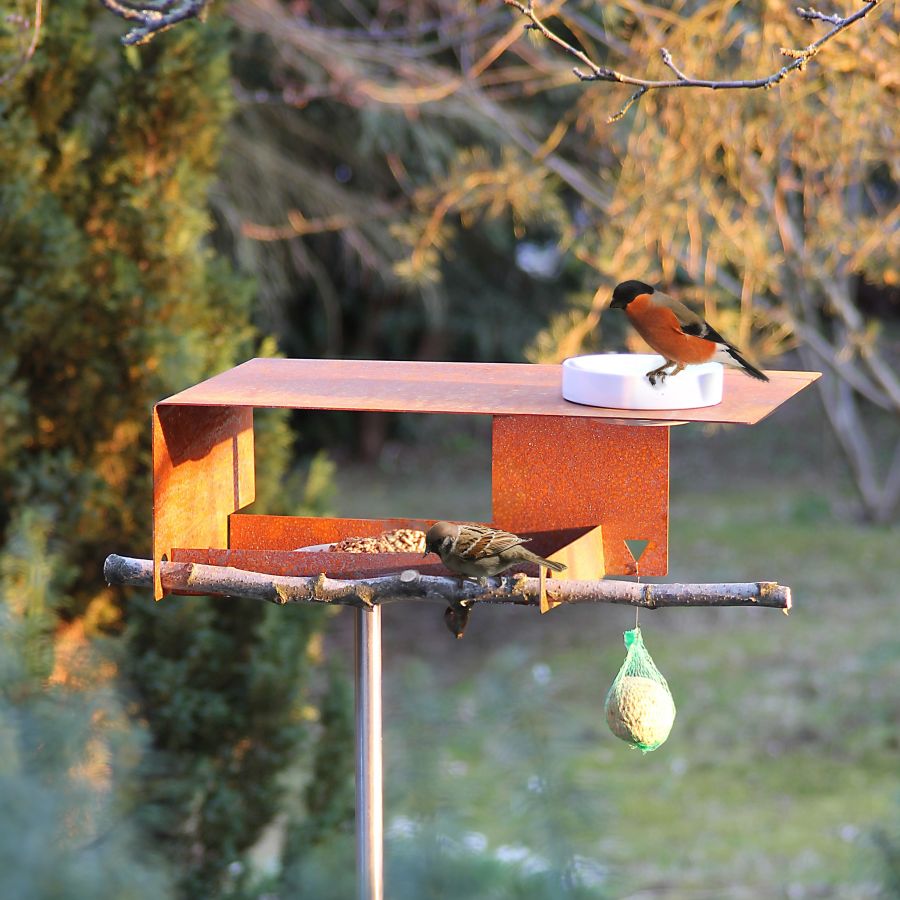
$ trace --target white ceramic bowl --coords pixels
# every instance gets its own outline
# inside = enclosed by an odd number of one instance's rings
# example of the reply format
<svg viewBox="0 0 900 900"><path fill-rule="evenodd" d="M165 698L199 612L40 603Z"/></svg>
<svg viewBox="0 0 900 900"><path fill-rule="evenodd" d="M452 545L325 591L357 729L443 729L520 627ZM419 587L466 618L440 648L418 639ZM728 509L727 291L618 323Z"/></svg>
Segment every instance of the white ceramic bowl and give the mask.
<svg viewBox="0 0 900 900"><path fill-rule="evenodd" d="M717 362L689 366L677 375L651 386L646 373L662 365L664 361L661 356L649 354L596 354L569 358L562 363L562 394L566 400L585 405L621 409L658 410L663 409L690 409L715 405L721 402L723 394L723 366Z"/></svg>

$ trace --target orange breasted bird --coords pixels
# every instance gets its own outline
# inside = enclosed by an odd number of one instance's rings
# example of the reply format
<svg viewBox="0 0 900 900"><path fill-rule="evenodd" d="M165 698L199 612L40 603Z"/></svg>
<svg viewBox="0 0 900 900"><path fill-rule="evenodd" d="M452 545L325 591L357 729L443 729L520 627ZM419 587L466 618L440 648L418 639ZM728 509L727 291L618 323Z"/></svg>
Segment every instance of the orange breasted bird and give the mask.
<svg viewBox="0 0 900 900"><path fill-rule="evenodd" d="M726 340L698 315L681 302L640 281L628 280L617 285L613 292L610 308L623 309L634 328L651 348L664 357L664 365L647 373L650 383L655 385L658 378L662 383L668 376L677 374L688 365L713 361L741 369L750 376L759 380L768 381L768 377L744 358L736 347Z"/></svg>

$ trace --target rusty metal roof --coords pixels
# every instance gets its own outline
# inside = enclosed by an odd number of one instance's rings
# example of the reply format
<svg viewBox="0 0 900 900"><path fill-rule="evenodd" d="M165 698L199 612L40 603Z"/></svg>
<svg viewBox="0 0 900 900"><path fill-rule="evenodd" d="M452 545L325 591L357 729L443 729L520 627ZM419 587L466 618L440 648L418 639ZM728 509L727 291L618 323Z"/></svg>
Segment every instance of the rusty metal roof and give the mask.
<svg viewBox="0 0 900 900"><path fill-rule="evenodd" d="M561 394L562 369L559 365L356 360L256 358L161 401L161 405L214 406L464 414L569 416L627 421L680 422L705 422L755 424L820 376L815 372L769 371L770 383L757 382L736 371L725 371L724 401L716 406L687 410L638 411L584 406L564 400Z"/></svg>

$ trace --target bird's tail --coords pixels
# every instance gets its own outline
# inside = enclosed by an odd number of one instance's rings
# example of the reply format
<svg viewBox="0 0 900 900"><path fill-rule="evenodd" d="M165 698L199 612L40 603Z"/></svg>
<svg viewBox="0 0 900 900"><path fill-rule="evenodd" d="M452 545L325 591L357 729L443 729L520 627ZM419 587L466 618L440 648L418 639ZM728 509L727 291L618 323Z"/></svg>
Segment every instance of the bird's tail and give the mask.
<svg viewBox="0 0 900 900"><path fill-rule="evenodd" d="M750 363L734 348L729 346L727 350L728 355L735 361L731 364L736 365L745 371L745 373L758 380L768 382L769 378L765 374Z"/></svg>
<svg viewBox="0 0 900 900"><path fill-rule="evenodd" d="M556 572L561 572L566 570L567 566L561 563L545 559L529 551L529 556L531 557L531 561L535 562Z"/></svg>

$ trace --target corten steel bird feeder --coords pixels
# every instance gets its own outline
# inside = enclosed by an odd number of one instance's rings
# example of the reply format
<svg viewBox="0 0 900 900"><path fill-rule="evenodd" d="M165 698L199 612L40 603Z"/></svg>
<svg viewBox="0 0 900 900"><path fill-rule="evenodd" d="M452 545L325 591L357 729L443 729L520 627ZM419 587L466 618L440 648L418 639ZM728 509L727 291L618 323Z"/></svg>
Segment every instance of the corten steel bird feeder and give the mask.
<svg viewBox="0 0 900 900"><path fill-rule="evenodd" d="M768 384L726 371L725 396L719 405L690 410L638 411L581 406L562 399L560 365L272 359L253 359L156 404L153 414L153 561L155 598L163 598L160 561L205 563L276 575L318 575L355 579L416 569L423 573L448 574L434 556L400 553L292 552L299 548L333 543L347 537L375 536L394 528L427 529L433 521L416 519L359 519L249 515L238 512L255 499L253 408L490 415L492 419L492 525L531 538L530 549L545 557L563 558L571 565L567 575L582 578L637 574L636 562L626 542L646 541L639 565L642 576L664 576L668 569L669 425L691 422L755 424L819 376L815 373L771 372ZM357 840L361 898L381 898L382 815L380 606L356 611L357 781Z"/></svg>

